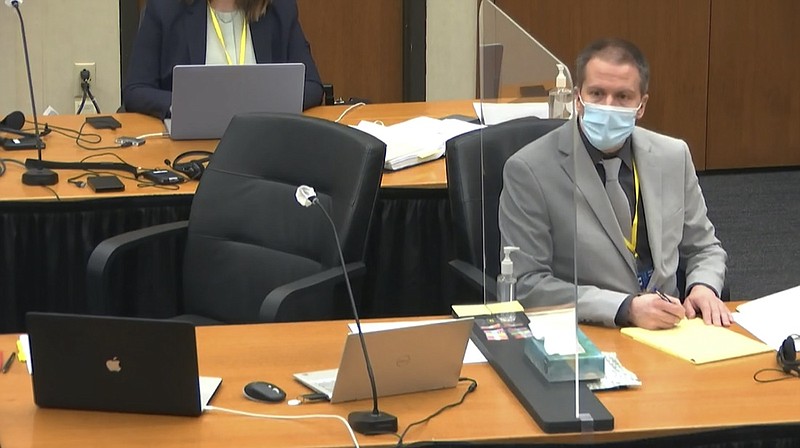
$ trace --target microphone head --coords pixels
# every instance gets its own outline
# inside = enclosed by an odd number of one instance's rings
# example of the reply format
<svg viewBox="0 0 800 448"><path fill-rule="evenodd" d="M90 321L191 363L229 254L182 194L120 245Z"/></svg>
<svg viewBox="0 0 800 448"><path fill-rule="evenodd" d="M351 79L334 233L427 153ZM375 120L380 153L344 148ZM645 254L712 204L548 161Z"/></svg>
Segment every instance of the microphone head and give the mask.
<svg viewBox="0 0 800 448"><path fill-rule="evenodd" d="M0 126L12 129L20 130L24 125L25 121L25 117L23 113L19 111L13 111L0 121Z"/></svg>
<svg viewBox="0 0 800 448"><path fill-rule="evenodd" d="M13 7L15 7L21 5L23 2L23 0L5 0L5 2L6 6Z"/></svg>
<svg viewBox="0 0 800 448"><path fill-rule="evenodd" d="M312 187L306 185L302 185L297 188L295 196L299 204L305 207L309 207L313 204L317 197L315 191Z"/></svg>

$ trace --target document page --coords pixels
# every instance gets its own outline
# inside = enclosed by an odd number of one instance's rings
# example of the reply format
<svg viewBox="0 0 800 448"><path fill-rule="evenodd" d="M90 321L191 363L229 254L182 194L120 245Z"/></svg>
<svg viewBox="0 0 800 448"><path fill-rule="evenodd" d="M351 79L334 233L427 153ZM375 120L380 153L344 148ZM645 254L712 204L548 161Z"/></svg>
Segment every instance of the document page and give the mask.
<svg viewBox="0 0 800 448"><path fill-rule="evenodd" d="M446 142L451 138L483 127L484 126L456 119L440 119L422 116L389 126L363 120L353 127L370 134L384 142L387 146L385 164L386 169L395 170L415 165L444 156Z"/></svg>
<svg viewBox="0 0 800 448"><path fill-rule="evenodd" d="M787 337L793 334L800 334L800 286L792 288L741 304L737 308L737 313L734 313L734 320L756 337L774 349L778 348Z"/></svg>
<svg viewBox="0 0 800 448"><path fill-rule="evenodd" d="M768 352L774 349L767 345L726 328L705 324L701 318L683 319L675 328L663 330L649 330L633 327L620 329L622 333L647 345L696 364L701 364Z"/></svg>

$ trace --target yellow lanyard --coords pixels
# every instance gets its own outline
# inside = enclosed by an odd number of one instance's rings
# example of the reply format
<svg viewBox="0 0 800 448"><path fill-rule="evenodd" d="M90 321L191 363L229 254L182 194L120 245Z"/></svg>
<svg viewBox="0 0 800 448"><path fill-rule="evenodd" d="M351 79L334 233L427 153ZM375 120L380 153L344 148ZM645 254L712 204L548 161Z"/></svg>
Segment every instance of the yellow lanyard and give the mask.
<svg viewBox="0 0 800 448"><path fill-rule="evenodd" d="M232 65L233 63L226 47L216 15L209 2L209 10L214 28L219 41L225 54L228 65ZM243 65L245 60L245 52L247 28L247 19L244 17L242 30L238 65Z"/></svg>
<svg viewBox="0 0 800 448"><path fill-rule="evenodd" d="M635 205L631 233L631 239L629 240L625 237L625 244L628 249L634 256L634 258L638 258L638 254L636 250L638 238L638 209L640 193L638 175L635 162L632 162L634 179L635 197Z"/></svg>

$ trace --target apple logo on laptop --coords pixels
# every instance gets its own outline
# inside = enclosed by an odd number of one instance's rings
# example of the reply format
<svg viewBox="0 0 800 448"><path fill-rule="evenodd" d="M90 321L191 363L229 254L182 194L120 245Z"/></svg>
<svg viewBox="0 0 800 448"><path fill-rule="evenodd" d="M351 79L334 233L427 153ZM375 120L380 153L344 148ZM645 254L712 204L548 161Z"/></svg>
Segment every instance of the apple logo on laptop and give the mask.
<svg viewBox="0 0 800 448"><path fill-rule="evenodd" d="M121 365L121 361L115 356L114 358L106 361L106 365L107 369L111 372L120 372L122 369Z"/></svg>

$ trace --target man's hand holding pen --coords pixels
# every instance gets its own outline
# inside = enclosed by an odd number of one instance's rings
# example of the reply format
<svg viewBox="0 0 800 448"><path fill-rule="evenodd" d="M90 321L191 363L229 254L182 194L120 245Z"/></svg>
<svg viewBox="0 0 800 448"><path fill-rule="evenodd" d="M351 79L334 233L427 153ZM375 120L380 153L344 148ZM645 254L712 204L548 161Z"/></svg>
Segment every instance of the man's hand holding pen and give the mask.
<svg viewBox="0 0 800 448"><path fill-rule="evenodd" d="M630 322L636 326L647 329L666 329L675 327L680 321L686 317L686 313L684 307L677 298L670 297L658 291L654 291L641 294L634 297L631 302L630 307Z"/></svg>

